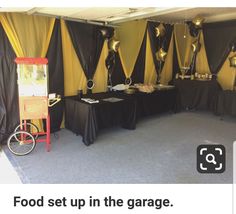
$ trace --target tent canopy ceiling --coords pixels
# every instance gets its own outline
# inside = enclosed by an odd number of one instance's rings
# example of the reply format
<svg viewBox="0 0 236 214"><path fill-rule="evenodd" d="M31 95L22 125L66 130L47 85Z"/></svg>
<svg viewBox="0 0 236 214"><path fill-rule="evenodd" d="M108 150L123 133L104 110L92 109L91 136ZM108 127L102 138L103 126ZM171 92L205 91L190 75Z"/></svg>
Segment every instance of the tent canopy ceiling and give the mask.
<svg viewBox="0 0 236 214"><path fill-rule="evenodd" d="M191 7L186 8L180 7L167 8L161 7L140 7L136 8L118 7L114 7L110 8L108 7L72 8L51 8L47 7L43 8L35 7L27 8L0 8L0 12L18 12L25 13L31 15L40 15L56 17L64 18L64 19L93 22L103 24L118 24L122 22L146 18L156 21L164 22L169 23L180 23L185 21L192 20L195 16L199 15L205 18L205 22L213 22L229 20L236 19L236 8L224 8L216 7L212 8L200 7Z"/></svg>

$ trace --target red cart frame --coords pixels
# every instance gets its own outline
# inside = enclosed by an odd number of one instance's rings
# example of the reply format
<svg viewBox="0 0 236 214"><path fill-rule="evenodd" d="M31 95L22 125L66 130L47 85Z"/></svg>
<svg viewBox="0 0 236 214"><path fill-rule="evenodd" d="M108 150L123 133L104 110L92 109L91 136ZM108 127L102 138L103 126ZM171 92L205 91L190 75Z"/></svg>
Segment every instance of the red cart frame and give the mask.
<svg viewBox="0 0 236 214"><path fill-rule="evenodd" d="M28 154L34 150L36 143L46 142L46 150L49 152L51 148L50 137L50 117L49 113L48 108L54 105L61 100L60 96L56 96L56 94L52 94L48 96L48 77L47 68L48 60L45 58L16 58L15 61L17 65L18 82L19 102L19 107L20 125L16 127L13 133L9 136L7 144L9 149L13 154L22 156ZM46 119L46 131L39 131L37 126L28 121L34 119ZM42 136L39 139L38 136Z"/></svg>

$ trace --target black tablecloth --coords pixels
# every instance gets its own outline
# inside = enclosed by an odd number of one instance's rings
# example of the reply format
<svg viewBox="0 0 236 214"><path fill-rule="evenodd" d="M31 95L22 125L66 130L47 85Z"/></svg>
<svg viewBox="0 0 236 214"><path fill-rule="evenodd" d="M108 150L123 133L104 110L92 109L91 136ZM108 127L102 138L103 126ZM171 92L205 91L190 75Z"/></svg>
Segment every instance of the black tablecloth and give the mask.
<svg viewBox="0 0 236 214"><path fill-rule="evenodd" d="M175 111L176 107L176 97L177 93L176 89L172 89L168 90L160 90L155 91L152 93L143 93L139 92L133 95L136 99L137 103L137 118L141 118L147 116L170 111Z"/></svg>
<svg viewBox="0 0 236 214"><path fill-rule="evenodd" d="M176 87L178 91L178 97L177 102L178 110L194 109L199 110L209 110L213 111L214 110L216 105L219 92L222 90L219 84L216 80L207 81L193 80L174 80L174 84Z"/></svg>
<svg viewBox="0 0 236 214"><path fill-rule="evenodd" d="M100 103L89 104L83 101L79 100L76 96L72 97L67 97L65 101L65 127L70 130L77 134L81 134L83 138L83 142L87 145L91 144L96 139L99 129L110 127L116 125L120 125L124 128L129 129L135 129L136 123L136 102L132 97L128 98L120 93L101 93L89 95L89 98L98 99ZM119 98L124 100L112 103L101 100L110 97L114 97Z"/></svg>
<svg viewBox="0 0 236 214"><path fill-rule="evenodd" d="M82 135L83 141L87 146L94 142L98 134L99 129L110 127L116 125L120 125L124 128L129 129L135 129L137 120L142 117L154 114L168 111L173 110L176 102L176 90L172 89L170 90L156 91L153 93L149 94L138 92L134 94L130 95L125 94L120 92L102 93L94 94L85 96L91 98L99 100L99 103L89 104L85 102L80 100L76 96L70 97L65 98L65 127L70 130L77 134ZM124 100L112 103L101 100L110 97L116 97Z"/></svg>
<svg viewBox="0 0 236 214"><path fill-rule="evenodd" d="M219 93L217 105L215 111L216 114L221 115L227 115L236 116L236 91L224 90L226 91L222 91Z"/></svg>

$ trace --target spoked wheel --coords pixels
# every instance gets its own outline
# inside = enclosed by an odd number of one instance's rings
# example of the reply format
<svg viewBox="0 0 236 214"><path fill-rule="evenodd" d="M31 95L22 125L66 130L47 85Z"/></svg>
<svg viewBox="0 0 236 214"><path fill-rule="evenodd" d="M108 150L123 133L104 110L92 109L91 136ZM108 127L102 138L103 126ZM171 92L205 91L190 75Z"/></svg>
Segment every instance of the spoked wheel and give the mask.
<svg viewBox="0 0 236 214"><path fill-rule="evenodd" d="M36 144L35 139L32 134L28 133L30 132L22 131L17 131L13 133L9 136L7 143L9 150L14 154L20 156L26 155L33 151L33 148L34 150Z"/></svg>
<svg viewBox="0 0 236 214"><path fill-rule="evenodd" d="M22 123L22 130L19 124L15 129L14 132L21 131L19 130L23 131L26 131L32 134L36 140L38 138L38 134L39 130L37 126L35 124L28 122L26 122L26 126L26 128L24 123ZM17 135L16 135L16 137L19 137ZM17 139L19 138L17 138L15 138Z"/></svg>

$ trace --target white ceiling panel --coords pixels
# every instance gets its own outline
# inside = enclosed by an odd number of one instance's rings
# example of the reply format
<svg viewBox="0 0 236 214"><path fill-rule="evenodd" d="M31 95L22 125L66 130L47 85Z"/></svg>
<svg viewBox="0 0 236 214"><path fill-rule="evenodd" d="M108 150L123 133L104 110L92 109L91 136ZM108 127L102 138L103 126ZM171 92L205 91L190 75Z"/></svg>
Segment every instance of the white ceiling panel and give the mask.
<svg viewBox="0 0 236 214"><path fill-rule="evenodd" d="M118 15L126 13L130 10L127 8L88 8L84 10L77 13L73 15L73 18L87 19L90 20L98 20L105 21L106 17L113 16L120 16Z"/></svg>
<svg viewBox="0 0 236 214"><path fill-rule="evenodd" d="M40 13L45 15L49 15L63 17L71 17L75 14L77 14L87 9L83 8L38 8L37 11L37 13Z"/></svg>
<svg viewBox="0 0 236 214"><path fill-rule="evenodd" d="M26 12L32 9L31 7L26 7L18 8L14 8L0 7L0 12Z"/></svg>
<svg viewBox="0 0 236 214"><path fill-rule="evenodd" d="M80 19L98 21L108 22L107 21L119 20L123 21L126 18L138 17L144 14L149 14L149 13L157 10L157 8L123 8L125 7L117 8L119 7L113 8L108 8L110 7L104 8L95 7L91 8L64 8L66 9L58 8L41 8L37 10L37 13L47 15L53 15L70 18L76 19Z"/></svg>
<svg viewBox="0 0 236 214"><path fill-rule="evenodd" d="M186 8L185 10L179 11L174 11L169 13L157 15L157 16L151 17L151 19L158 21L167 22L171 22L175 23L178 22L182 22L190 20L197 16L200 16L205 18L205 22L212 22L228 20L232 19L236 19L236 8L210 8L206 8L203 7L199 8Z"/></svg>
<svg viewBox="0 0 236 214"><path fill-rule="evenodd" d="M19 12L27 14L32 14L48 16L57 17L81 21L82 20L89 21L102 22L110 24L118 24L122 22L133 20L146 18L146 19L165 22L174 23L183 22L189 20L191 20L198 15L199 15L205 18L205 22L212 22L228 20L236 19L236 8L222 8L216 7L206 8L202 7L194 8L180 8L176 7L170 8L143 7L132 8L118 7L102 7L66 8L56 8L52 7L42 8L34 8L0 8L0 12Z"/></svg>

